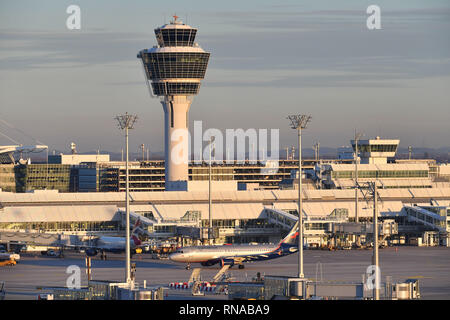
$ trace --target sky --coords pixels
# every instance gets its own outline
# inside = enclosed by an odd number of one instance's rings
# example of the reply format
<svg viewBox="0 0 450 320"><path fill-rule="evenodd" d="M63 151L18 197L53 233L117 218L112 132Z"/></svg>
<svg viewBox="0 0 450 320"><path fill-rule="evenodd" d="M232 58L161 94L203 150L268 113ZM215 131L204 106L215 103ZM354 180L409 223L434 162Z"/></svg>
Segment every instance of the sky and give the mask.
<svg viewBox="0 0 450 320"><path fill-rule="evenodd" d="M411 146L437 148L450 146L450 2L433 0L424 1L406 0L309 0L145 1L131 0L125 1L47 0L37 1L0 1L0 145L14 143L7 136L22 144L43 143L53 150L68 152L70 143L75 142L80 153L99 149L119 153L123 145L122 133L118 129L114 117L125 112L137 114L138 120L130 137L130 150L135 152L143 142L153 152L163 151L163 109L158 99L151 99L146 87L137 52L155 45L154 29L168 22L175 13L187 24L199 29L196 40L203 49L211 53L208 69L199 94L195 97L190 109L189 122L202 120L204 129L280 129L280 147L296 145L297 137L286 118L289 114L309 114L313 119L303 134L303 147L310 147L318 140L322 148L348 145L356 130L364 133L364 137L399 138L401 147ZM70 30L66 27L67 7L74 4L81 8L81 30ZM369 5L379 5L381 12L381 30L369 30L366 25L369 15L366 10Z"/></svg>

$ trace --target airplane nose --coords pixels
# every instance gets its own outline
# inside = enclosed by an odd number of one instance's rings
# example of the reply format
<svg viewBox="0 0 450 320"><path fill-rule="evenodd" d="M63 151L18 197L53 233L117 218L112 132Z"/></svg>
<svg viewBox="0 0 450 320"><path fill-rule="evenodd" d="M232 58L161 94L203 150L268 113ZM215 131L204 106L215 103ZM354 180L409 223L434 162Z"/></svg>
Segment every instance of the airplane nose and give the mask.
<svg viewBox="0 0 450 320"><path fill-rule="evenodd" d="M169 255L169 259L173 261L177 261L175 262L179 261L180 255L179 253L173 253Z"/></svg>

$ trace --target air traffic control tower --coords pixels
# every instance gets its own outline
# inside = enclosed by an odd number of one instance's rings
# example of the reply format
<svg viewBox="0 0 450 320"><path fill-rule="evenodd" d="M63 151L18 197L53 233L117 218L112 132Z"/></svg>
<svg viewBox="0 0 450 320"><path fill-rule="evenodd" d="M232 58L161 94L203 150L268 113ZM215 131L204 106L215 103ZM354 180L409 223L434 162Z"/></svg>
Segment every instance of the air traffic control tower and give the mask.
<svg viewBox="0 0 450 320"><path fill-rule="evenodd" d="M188 112L194 95L198 94L201 81L204 77L209 59L210 53L206 52L194 42L197 30L181 22L174 15L174 20L154 30L158 45L148 49L141 50L137 56L142 61L145 72L148 87L151 95L160 97L164 112L165 120L165 180L166 190L187 190L188 174L188 147Z"/></svg>

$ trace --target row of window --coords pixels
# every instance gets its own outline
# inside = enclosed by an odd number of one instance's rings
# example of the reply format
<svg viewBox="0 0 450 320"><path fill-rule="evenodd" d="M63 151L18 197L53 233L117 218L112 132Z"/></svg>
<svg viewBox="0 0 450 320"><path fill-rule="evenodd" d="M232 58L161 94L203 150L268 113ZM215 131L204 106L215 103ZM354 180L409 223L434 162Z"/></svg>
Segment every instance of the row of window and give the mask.
<svg viewBox="0 0 450 320"><path fill-rule="evenodd" d="M160 226L156 225L154 226L149 226L148 229L149 232L162 233L175 233L176 228L177 227L173 225L169 226Z"/></svg>
<svg viewBox="0 0 450 320"><path fill-rule="evenodd" d="M447 222L436 219L435 219L429 216L416 211L412 209L407 208L408 214L411 216L416 217L416 218L425 222L433 224L441 228L446 228L446 223Z"/></svg>
<svg viewBox="0 0 450 320"><path fill-rule="evenodd" d="M16 223L0 223L0 229L13 229L32 230L55 231L115 231L119 230L119 221L104 221L98 222L84 221L82 222L38 222Z"/></svg>
<svg viewBox="0 0 450 320"><path fill-rule="evenodd" d="M294 222L290 219L284 216L271 211L267 211L267 214L268 218L271 218L287 225L293 226L294 224ZM292 211L289 213L297 215L298 215L297 211L296 211L293 213Z"/></svg>
<svg viewBox="0 0 450 320"><path fill-rule="evenodd" d="M147 75L149 79L185 78L194 78L203 79L205 75L210 54L205 52L189 53L184 52L170 53L146 53L142 53L142 57Z"/></svg>
<svg viewBox="0 0 450 320"><path fill-rule="evenodd" d="M325 230L325 223L305 223L305 230Z"/></svg>
<svg viewBox="0 0 450 320"><path fill-rule="evenodd" d="M195 95L199 93L200 83L172 83L164 82L162 83L160 82L152 83L152 87L154 95L188 95L190 94Z"/></svg>
<svg viewBox="0 0 450 320"><path fill-rule="evenodd" d="M443 217L448 216L450 217L450 209L439 207L425 207L426 210L433 212Z"/></svg>
<svg viewBox="0 0 450 320"><path fill-rule="evenodd" d="M358 151L361 152L396 152L398 145L358 145ZM354 150L355 146L353 143L353 148Z"/></svg>
<svg viewBox="0 0 450 320"><path fill-rule="evenodd" d="M379 171L374 170L372 171L358 171L358 178L419 178L428 177L428 170L418 170L386 171L381 170ZM345 178L354 178L354 171L336 171L331 173L332 178L342 179Z"/></svg>
<svg viewBox="0 0 450 320"><path fill-rule="evenodd" d="M162 47L169 46L193 46L193 45L197 31L197 29L156 29L155 32L158 44Z"/></svg>
<svg viewBox="0 0 450 320"><path fill-rule="evenodd" d="M187 211L184 216L179 220L184 221L197 221L201 219L201 212L199 211Z"/></svg>

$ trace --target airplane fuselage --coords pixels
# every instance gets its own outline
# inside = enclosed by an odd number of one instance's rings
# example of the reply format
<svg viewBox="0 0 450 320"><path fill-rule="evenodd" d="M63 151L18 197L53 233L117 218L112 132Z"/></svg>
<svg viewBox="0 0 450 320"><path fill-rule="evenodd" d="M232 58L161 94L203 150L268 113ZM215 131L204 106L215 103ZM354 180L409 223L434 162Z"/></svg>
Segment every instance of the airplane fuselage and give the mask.
<svg viewBox="0 0 450 320"><path fill-rule="evenodd" d="M126 247L126 243L125 238L113 237L101 237L97 242L97 247L102 250L107 251L113 252L114 251L120 252L124 252ZM130 245L132 249L134 246L133 241L130 241Z"/></svg>
<svg viewBox="0 0 450 320"><path fill-rule="evenodd" d="M121 237L111 237L101 236L97 241L94 247L88 249L88 255L95 256L99 252L120 253L124 253L126 250L126 243L125 238ZM135 240L130 239L130 249L132 250L136 248Z"/></svg>
<svg viewBox="0 0 450 320"><path fill-rule="evenodd" d="M201 263L204 265L211 265L217 263L225 263L234 264L251 261L256 261L273 259L293 253L297 251L297 247L295 246L284 244L278 244L276 245L232 245L210 246L197 246L180 248L169 256L170 259L177 262L192 263Z"/></svg>

